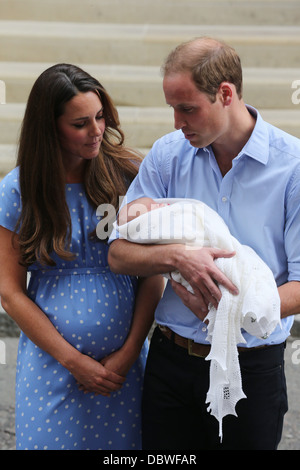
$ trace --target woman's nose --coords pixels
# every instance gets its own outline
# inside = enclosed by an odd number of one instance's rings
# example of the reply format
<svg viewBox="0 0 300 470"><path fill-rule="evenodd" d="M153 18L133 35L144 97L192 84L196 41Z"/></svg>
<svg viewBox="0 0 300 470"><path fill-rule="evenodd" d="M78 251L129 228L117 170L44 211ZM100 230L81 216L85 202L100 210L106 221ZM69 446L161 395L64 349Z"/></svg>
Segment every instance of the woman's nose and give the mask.
<svg viewBox="0 0 300 470"><path fill-rule="evenodd" d="M101 128L97 122L95 121L91 126L89 131L90 135L94 136L98 136L101 135Z"/></svg>

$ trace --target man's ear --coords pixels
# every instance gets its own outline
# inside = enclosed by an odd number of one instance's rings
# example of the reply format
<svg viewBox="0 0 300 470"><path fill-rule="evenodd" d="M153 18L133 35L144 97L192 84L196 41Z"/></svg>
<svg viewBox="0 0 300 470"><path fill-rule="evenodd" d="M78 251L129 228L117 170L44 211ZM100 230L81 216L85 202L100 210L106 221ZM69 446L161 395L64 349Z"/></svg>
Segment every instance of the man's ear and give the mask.
<svg viewBox="0 0 300 470"><path fill-rule="evenodd" d="M222 82L220 85L218 92L219 92L220 96L221 99L224 105L224 106L228 106L231 104L233 97L233 87L234 85L228 82Z"/></svg>

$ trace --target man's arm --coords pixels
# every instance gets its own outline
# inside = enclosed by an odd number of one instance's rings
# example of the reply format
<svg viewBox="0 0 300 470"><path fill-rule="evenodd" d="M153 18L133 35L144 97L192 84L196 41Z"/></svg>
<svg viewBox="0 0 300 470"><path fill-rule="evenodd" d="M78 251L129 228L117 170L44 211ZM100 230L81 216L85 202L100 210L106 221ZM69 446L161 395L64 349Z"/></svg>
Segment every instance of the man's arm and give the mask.
<svg viewBox="0 0 300 470"><path fill-rule="evenodd" d="M299 314L300 312L300 281L292 281L283 285L278 288L281 304L281 318L285 318L289 316ZM176 294L180 297L182 301L202 322L206 315L203 315L204 312L200 308L198 295L194 295L187 291L182 285L172 280L172 286Z"/></svg>
<svg viewBox="0 0 300 470"><path fill-rule="evenodd" d="M284 284L278 288L280 298L281 302L281 318L283 318L300 313L300 281L291 281Z"/></svg>
<svg viewBox="0 0 300 470"><path fill-rule="evenodd" d="M216 283L221 284L231 292L237 295L237 289L232 283L215 265L214 259L221 257L233 257L234 253L223 250L208 247L196 249L188 249L185 245L179 244L157 245L145 245L132 243L125 240L120 239L113 241L110 247L108 256L108 260L110 267L113 272L124 274L135 275L143 277L171 272L175 270L179 271L185 280L190 284L198 298L199 305L203 312L207 314L207 307L209 303L217 304L221 297L221 293Z"/></svg>
<svg viewBox="0 0 300 470"><path fill-rule="evenodd" d="M112 271L121 274L133 275L141 277L146 277L175 270L176 245L147 245L133 243L123 239L117 239L111 243L108 255L108 262Z"/></svg>

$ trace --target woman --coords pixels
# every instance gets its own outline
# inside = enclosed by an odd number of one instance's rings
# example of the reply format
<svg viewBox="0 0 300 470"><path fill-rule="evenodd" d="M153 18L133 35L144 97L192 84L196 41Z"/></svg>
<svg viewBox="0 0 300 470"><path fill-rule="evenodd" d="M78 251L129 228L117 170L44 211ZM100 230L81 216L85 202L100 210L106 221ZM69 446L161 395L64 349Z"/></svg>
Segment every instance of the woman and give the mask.
<svg viewBox="0 0 300 470"><path fill-rule="evenodd" d="M119 125L117 112L108 94L98 81L77 67L66 64L58 64L44 71L34 84L29 97L21 131L17 167L5 177L1 184L0 219L0 294L3 307L21 328L16 379L16 449L138 449L140 445L140 401L143 373L147 346L144 342L153 319L153 312L161 294L162 282L159 278L140 279L138 288L136 279L113 274L108 268L106 243L96 237L96 208L103 203L113 204L117 211L119 199L137 172L140 157L123 146L124 137ZM29 284L26 288L27 272L31 273Z"/></svg>

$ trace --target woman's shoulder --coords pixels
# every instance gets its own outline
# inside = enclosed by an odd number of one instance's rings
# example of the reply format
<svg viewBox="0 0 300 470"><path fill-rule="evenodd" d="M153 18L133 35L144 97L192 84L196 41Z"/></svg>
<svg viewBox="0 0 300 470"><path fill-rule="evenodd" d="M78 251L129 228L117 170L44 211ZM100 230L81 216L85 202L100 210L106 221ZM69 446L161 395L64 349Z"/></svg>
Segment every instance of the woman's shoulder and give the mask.
<svg viewBox="0 0 300 470"><path fill-rule="evenodd" d="M0 184L0 225L8 229L13 231L15 227L17 221L20 214L21 206L21 200L19 186L19 172L17 168L8 173L2 180Z"/></svg>
<svg viewBox="0 0 300 470"><path fill-rule="evenodd" d="M0 185L1 189L5 188L9 188L18 190L19 188L19 169L20 168L16 167L15 168L5 175L3 179L1 180Z"/></svg>
<svg viewBox="0 0 300 470"><path fill-rule="evenodd" d="M19 168L15 168L10 172L1 180L0 185L0 211L3 212L3 210L10 210L11 208L15 208L20 206L21 202L20 190L19 185Z"/></svg>

